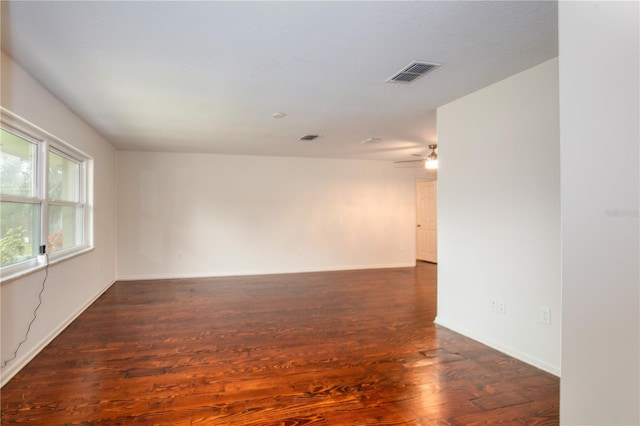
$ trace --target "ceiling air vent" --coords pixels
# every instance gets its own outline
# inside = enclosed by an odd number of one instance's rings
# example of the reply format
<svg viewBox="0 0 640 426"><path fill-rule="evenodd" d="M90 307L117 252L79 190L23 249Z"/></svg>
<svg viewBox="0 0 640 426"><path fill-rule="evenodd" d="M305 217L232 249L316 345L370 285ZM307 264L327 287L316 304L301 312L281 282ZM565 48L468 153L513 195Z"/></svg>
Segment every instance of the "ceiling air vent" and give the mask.
<svg viewBox="0 0 640 426"><path fill-rule="evenodd" d="M407 66L403 69L385 81L389 83L393 83L408 84L423 76L429 72L432 71L440 66L440 64L432 63L420 62L414 61Z"/></svg>
<svg viewBox="0 0 640 426"><path fill-rule="evenodd" d="M316 139L321 136L317 134L307 134L303 136L298 140L305 141L311 141Z"/></svg>
<svg viewBox="0 0 640 426"><path fill-rule="evenodd" d="M379 137L370 137L360 142L362 144L373 144L381 142L383 139Z"/></svg>

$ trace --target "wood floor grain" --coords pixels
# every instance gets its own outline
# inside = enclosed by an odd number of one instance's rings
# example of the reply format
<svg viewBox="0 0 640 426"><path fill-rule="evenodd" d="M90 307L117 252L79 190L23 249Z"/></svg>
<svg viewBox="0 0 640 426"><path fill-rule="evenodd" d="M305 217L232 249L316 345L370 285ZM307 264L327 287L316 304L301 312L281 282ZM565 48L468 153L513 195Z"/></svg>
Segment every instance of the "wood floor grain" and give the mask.
<svg viewBox="0 0 640 426"><path fill-rule="evenodd" d="M117 282L1 390L2 424L63 425L446 425L493 424L558 425L559 379L432 323L436 312L436 266L420 262L416 268L409 268L186 280Z"/></svg>

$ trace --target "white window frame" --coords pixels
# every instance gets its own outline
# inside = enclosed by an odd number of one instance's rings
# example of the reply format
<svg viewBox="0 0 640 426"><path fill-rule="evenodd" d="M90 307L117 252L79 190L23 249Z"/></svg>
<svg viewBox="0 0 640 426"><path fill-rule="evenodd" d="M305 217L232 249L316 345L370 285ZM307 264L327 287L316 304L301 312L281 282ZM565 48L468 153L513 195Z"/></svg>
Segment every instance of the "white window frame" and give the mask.
<svg viewBox="0 0 640 426"><path fill-rule="evenodd" d="M78 207L82 207L81 225L82 239L82 244L66 249L62 249L48 254L48 262L51 264L77 256L93 249L93 236L91 172L93 168L93 158L51 134L3 108L1 108L0 125L3 129L37 145L37 152L35 169L36 179L35 197L27 197L0 195L0 201L40 204L39 246L48 245L49 227L49 205L60 205ZM79 167L79 202L53 201L48 199L49 166L48 162L49 152L52 152L77 163ZM0 268L1 282L18 278L43 268L47 259L43 256L36 256L30 259Z"/></svg>

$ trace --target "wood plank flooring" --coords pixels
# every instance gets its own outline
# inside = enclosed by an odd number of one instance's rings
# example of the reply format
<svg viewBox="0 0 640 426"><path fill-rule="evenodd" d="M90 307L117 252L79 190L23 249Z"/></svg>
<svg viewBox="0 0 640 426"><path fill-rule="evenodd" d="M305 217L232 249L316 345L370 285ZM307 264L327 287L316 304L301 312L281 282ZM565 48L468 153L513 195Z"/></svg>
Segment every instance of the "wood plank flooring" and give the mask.
<svg viewBox="0 0 640 426"><path fill-rule="evenodd" d="M436 266L420 262L416 268L390 269L187 280L117 282L1 390L2 424L61 425L444 425L491 424L558 425L559 379L434 324L436 304Z"/></svg>

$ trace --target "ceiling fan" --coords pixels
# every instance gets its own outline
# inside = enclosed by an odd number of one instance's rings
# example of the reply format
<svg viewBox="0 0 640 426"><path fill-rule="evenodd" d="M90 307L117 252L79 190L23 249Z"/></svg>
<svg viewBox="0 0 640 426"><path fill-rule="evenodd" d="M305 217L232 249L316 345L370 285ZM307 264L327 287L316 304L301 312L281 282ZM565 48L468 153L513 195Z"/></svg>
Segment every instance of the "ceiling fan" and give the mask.
<svg viewBox="0 0 640 426"><path fill-rule="evenodd" d="M418 154L412 154L412 156L420 157L420 159L413 160L409 160L395 161L394 164L405 163L417 163L422 162L425 169L434 170L438 168L438 157L436 152L437 144L429 144L429 148L433 151L426 156Z"/></svg>

